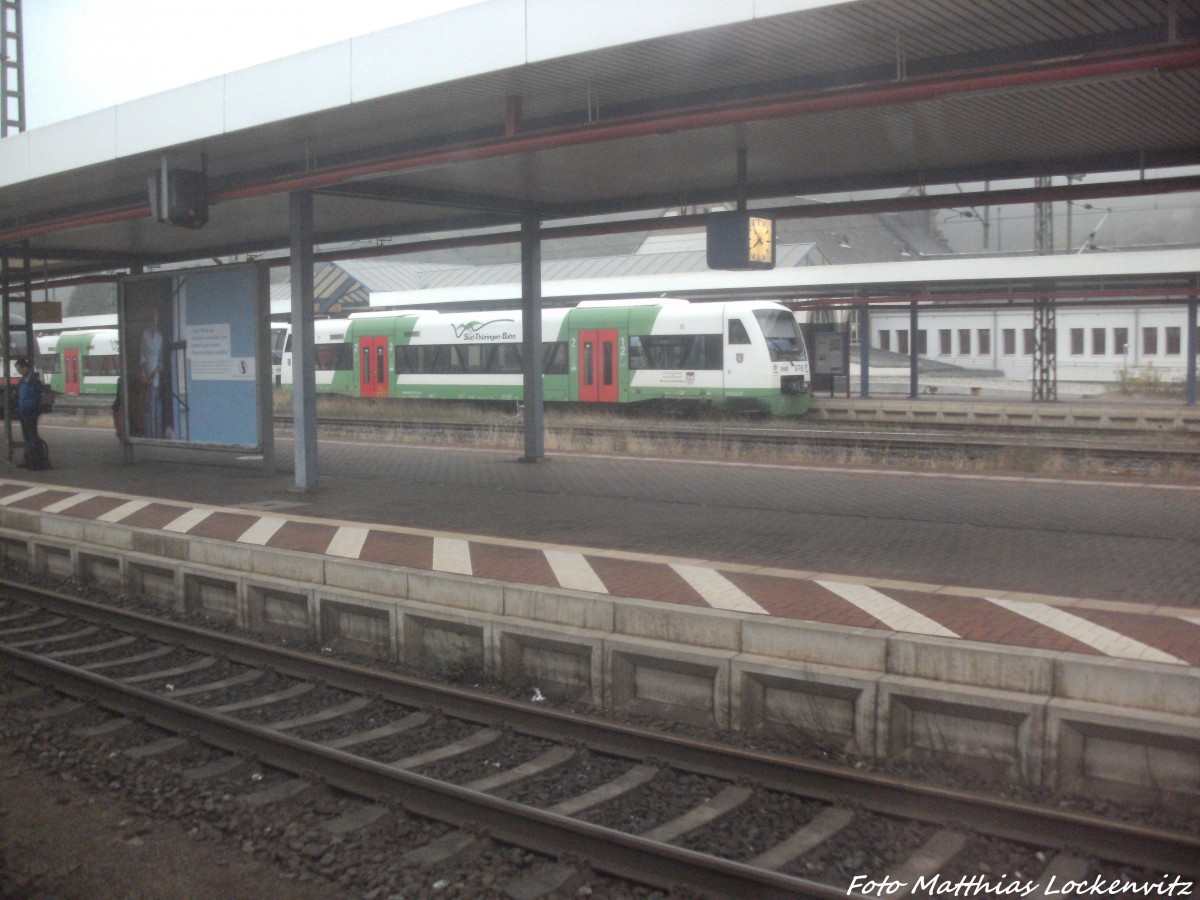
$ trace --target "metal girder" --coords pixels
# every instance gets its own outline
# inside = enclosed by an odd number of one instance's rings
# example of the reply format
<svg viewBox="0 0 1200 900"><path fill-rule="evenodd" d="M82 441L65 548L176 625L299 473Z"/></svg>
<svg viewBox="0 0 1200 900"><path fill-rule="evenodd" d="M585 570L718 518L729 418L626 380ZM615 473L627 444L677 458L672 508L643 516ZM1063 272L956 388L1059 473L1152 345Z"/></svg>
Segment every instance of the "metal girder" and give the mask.
<svg viewBox="0 0 1200 900"><path fill-rule="evenodd" d="M0 73L0 138L24 131L26 127L21 0L0 0Z"/></svg>
<svg viewBox="0 0 1200 900"><path fill-rule="evenodd" d="M1052 293L1035 299L1033 312L1034 346L1032 393L1034 400L1053 401L1057 399L1056 347L1056 298ZM1034 246L1038 255L1050 255L1054 253L1053 207L1051 203L1040 199L1034 204L1035 223ZM1040 177L1035 180L1035 191L1046 191L1050 186L1050 177Z"/></svg>
<svg viewBox="0 0 1200 900"><path fill-rule="evenodd" d="M1053 295L1036 299L1033 306L1034 344L1032 399L1036 401L1057 401L1056 352L1056 305Z"/></svg>

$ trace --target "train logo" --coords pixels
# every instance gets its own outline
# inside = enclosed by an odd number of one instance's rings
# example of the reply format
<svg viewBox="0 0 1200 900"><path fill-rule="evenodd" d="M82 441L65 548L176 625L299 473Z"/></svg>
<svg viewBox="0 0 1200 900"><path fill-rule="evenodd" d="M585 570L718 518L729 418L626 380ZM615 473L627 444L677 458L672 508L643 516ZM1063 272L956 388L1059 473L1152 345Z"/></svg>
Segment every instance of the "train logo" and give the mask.
<svg viewBox="0 0 1200 900"><path fill-rule="evenodd" d="M456 338L465 341L494 340L515 340L517 336L514 331L503 330L498 334L494 333L484 334L482 330L499 323L507 323L515 325L515 319L494 319L486 322L472 321L462 324L456 324L452 326Z"/></svg>

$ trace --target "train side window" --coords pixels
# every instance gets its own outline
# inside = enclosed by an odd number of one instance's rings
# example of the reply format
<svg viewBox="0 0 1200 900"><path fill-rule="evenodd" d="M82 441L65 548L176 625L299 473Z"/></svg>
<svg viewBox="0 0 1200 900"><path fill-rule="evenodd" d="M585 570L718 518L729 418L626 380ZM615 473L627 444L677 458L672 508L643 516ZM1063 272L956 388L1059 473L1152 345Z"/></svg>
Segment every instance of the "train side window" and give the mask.
<svg viewBox="0 0 1200 900"><path fill-rule="evenodd" d="M728 342L731 344L750 344L751 342L748 332L743 322L738 319L729 319L729 335Z"/></svg>
<svg viewBox="0 0 1200 900"><path fill-rule="evenodd" d="M499 373L513 374L522 372L522 360L520 352L520 346L516 344L502 344L495 348L496 353L495 364L495 371Z"/></svg>
<svg viewBox="0 0 1200 900"><path fill-rule="evenodd" d="M49 375L56 374L59 370L59 356L55 353L48 353L39 355L38 366L39 370L44 375Z"/></svg>
<svg viewBox="0 0 1200 900"><path fill-rule="evenodd" d="M394 353L394 367L397 374L411 374L415 371L414 364L416 354L416 348L411 346L404 346L396 345Z"/></svg>
<svg viewBox="0 0 1200 900"><path fill-rule="evenodd" d="M542 355L543 374L567 374L569 370L568 357L568 344L564 341L557 341L553 342L542 342Z"/></svg>
<svg viewBox="0 0 1200 900"><path fill-rule="evenodd" d="M447 345L433 345L420 347L420 371L424 374L448 374L452 373L451 347Z"/></svg>
<svg viewBox="0 0 1200 900"><path fill-rule="evenodd" d="M629 366L630 370L640 370L647 368L645 355L640 336L633 335L629 339Z"/></svg>
<svg viewBox="0 0 1200 900"><path fill-rule="evenodd" d="M697 335L692 342L691 351L686 360L687 368L706 370L722 369L723 365L723 349L719 335Z"/></svg>
<svg viewBox="0 0 1200 900"><path fill-rule="evenodd" d="M120 376L120 355L101 355L93 354L83 358L83 372L85 376Z"/></svg>
<svg viewBox="0 0 1200 900"><path fill-rule="evenodd" d="M320 344L315 347L316 369L320 371L351 371L353 367L352 344Z"/></svg>

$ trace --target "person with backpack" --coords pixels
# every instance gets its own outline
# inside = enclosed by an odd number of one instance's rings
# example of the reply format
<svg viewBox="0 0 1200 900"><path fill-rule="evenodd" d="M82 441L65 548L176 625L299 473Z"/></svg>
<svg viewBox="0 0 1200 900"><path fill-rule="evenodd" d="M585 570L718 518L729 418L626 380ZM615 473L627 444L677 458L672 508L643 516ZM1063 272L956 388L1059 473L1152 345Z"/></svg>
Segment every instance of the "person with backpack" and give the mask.
<svg viewBox="0 0 1200 900"><path fill-rule="evenodd" d="M42 396L45 386L27 358L21 357L16 362L16 368L21 377L19 387L17 409L22 431L22 436L25 446L25 461L20 465L33 469L50 469L48 447L38 432L38 421L42 408Z"/></svg>

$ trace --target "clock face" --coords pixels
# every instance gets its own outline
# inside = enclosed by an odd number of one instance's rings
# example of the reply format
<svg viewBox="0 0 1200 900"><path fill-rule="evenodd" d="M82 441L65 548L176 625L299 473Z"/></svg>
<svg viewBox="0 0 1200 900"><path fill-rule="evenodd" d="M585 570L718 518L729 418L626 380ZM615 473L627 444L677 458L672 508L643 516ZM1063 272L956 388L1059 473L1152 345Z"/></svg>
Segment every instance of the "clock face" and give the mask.
<svg viewBox="0 0 1200 900"><path fill-rule="evenodd" d="M748 221L749 259L752 262L771 264L774 260L773 233L773 222L770 218L750 217Z"/></svg>
<svg viewBox="0 0 1200 900"><path fill-rule="evenodd" d="M714 213L709 215L706 222L707 260L709 268L730 270L771 269L775 266L774 219L768 216L756 216L740 210Z"/></svg>

